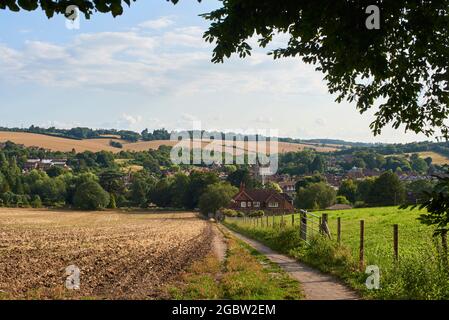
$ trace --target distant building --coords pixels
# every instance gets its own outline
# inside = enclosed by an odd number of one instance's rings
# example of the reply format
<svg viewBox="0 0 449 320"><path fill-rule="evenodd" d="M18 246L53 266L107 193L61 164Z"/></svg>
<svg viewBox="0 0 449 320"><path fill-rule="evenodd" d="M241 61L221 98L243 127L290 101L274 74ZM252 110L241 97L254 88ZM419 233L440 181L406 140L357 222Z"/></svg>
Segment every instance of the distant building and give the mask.
<svg viewBox="0 0 449 320"><path fill-rule="evenodd" d="M281 188L283 191L283 193L287 194L291 197L293 198L295 196L296 190L295 181L291 180L292 181L281 181L278 183Z"/></svg>
<svg viewBox="0 0 449 320"><path fill-rule="evenodd" d="M404 182L411 182L421 180L432 180L433 178L433 177L426 175L421 175L415 172L406 172L408 173L403 173L397 176L400 178L398 179Z"/></svg>
<svg viewBox="0 0 449 320"><path fill-rule="evenodd" d="M342 182L343 178L342 176L333 174L325 174L326 182L331 186L338 189L340 186Z"/></svg>
<svg viewBox="0 0 449 320"><path fill-rule="evenodd" d="M68 168L66 159L29 159L24 163L23 170L26 171L30 171L35 169L37 170L41 170L45 171L49 169L54 166L66 169Z"/></svg>
<svg viewBox="0 0 449 320"><path fill-rule="evenodd" d="M377 177L381 175L382 173L382 171L381 171L377 169L378 170L368 169L363 169L363 173L365 177Z"/></svg>
<svg viewBox="0 0 449 320"><path fill-rule="evenodd" d="M244 185L241 185L239 192L233 197L231 204L229 208L235 210L247 212L255 210L262 210L273 214L288 213L294 212L293 200L287 193L279 193L273 190L267 189L257 189L247 190Z"/></svg>
<svg viewBox="0 0 449 320"><path fill-rule="evenodd" d="M364 176L363 169L355 167L351 168L346 174L346 177L355 180L364 178Z"/></svg>
<svg viewBox="0 0 449 320"><path fill-rule="evenodd" d="M25 163L23 167L24 170L26 171L30 171L34 169L38 169L38 166L41 160L39 159L28 159Z"/></svg>

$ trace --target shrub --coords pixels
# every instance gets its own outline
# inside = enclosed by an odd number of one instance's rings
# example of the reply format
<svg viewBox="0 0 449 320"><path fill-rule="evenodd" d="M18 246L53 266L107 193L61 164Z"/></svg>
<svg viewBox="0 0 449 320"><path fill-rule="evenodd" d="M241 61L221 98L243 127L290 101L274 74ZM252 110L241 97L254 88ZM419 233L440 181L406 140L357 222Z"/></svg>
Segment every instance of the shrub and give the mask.
<svg viewBox="0 0 449 320"><path fill-rule="evenodd" d="M116 198L114 194L112 192L110 195L110 200L108 206L108 208L112 209L116 209L117 207L116 202Z"/></svg>
<svg viewBox="0 0 449 320"><path fill-rule="evenodd" d="M248 215L248 216L253 217L260 217L265 215L263 214L265 214L263 210L253 210L255 211L251 211Z"/></svg>
<svg viewBox="0 0 449 320"><path fill-rule="evenodd" d="M38 196L40 195L36 195L34 196L33 197L31 202L31 206L34 208L41 208L42 206L42 202L40 197Z"/></svg>
<svg viewBox="0 0 449 320"><path fill-rule="evenodd" d="M117 148L121 148L119 149L123 148L123 145L119 142L111 140L110 142L110 146Z"/></svg>
<svg viewBox="0 0 449 320"><path fill-rule="evenodd" d="M228 217L237 217L238 215L237 211L232 209L224 209L222 210L221 210L223 214L224 215Z"/></svg>
<svg viewBox="0 0 449 320"><path fill-rule="evenodd" d="M356 201L354 204L354 208L360 208L367 207L366 203L363 201Z"/></svg>
<svg viewBox="0 0 449 320"><path fill-rule="evenodd" d="M88 181L81 184L77 189L74 198L74 203L75 207L80 209L87 210L94 210L106 208L108 206L110 199L109 195L97 182L93 181Z"/></svg>
<svg viewBox="0 0 449 320"><path fill-rule="evenodd" d="M25 208L30 207L29 200L29 196L27 195L17 195L16 206L20 208Z"/></svg>
<svg viewBox="0 0 449 320"><path fill-rule="evenodd" d="M350 203L345 196L339 195L341 196L337 196L336 199L336 203L339 204L350 204Z"/></svg>

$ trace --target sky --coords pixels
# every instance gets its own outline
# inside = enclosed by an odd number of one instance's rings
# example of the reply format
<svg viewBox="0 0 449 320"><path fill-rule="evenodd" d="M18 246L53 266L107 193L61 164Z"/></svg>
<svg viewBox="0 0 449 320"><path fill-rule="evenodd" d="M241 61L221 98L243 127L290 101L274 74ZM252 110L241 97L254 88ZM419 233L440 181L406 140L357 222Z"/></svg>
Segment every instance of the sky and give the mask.
<svg viewBox="0 0 449 320"><path fill-rule="evenodd" d="M126 8L123 15L115 18L108 14L95 14L89 21L81 17L79 29L67 29L64 17L58 16L48 20L42 11L13 13L0 9L0 126L28 127L32 124L47 127L71 128L77 126L135 130L166 128L170 130L192 129L199 121L202 129L240 132L250 129L277 130L280 136L305 139L326 138L368 142L405 142L430 140L424 136L388 128L380 136L374 137L368 126L373 120L373 112L361 116L352 103L335 103L335 96L328 93L322 74L295 58L273 60L266 49L258 49L255 45L253 55L244 59L233 57L222 64L211 64L213 44L204 43L202 35L209 25L199 14L208 12L220 6L216 0L185 0L175 5L164 0L140 1ZM286 44L286 36L278 35L271 48L281 47Z"/></svg>

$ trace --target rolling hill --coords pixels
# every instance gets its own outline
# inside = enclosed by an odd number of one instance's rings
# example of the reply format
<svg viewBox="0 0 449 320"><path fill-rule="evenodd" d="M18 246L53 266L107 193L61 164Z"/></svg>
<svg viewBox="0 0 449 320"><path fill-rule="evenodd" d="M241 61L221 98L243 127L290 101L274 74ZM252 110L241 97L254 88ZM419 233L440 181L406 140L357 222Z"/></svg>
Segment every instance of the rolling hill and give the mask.
<svg viewBox="0 0 449 320"><path fill-rule="evenodd" d="M29 147L37 147L55 151L70 152L73 148L77 152L89 151L96 152L104 150L116 153L123 150L128 151L143 151L151 149L157 149L162 145L174 146L177 142L168 140L141 141L132 143L113 137L109 138L89 139L78 140L55 136L31 133L23 132L14 132L0 131L0 142L4 142L9 141ZM331 152L339 149L334 146L322 146L307 144L299 144L295 143L279 142L278 147L278 152L283 153L295 151L300 151L306 149L313 149L319 152ZM245 143L245 145L233 147L231 141L226 141L223 145L223 150L228 153L232 153L236 149L236 154L240 154L245 151L256 152L256 142ZM123 145L122 149L109 146L110 140L119 142ZM203 149L211 143L202 142Z"/></svg>

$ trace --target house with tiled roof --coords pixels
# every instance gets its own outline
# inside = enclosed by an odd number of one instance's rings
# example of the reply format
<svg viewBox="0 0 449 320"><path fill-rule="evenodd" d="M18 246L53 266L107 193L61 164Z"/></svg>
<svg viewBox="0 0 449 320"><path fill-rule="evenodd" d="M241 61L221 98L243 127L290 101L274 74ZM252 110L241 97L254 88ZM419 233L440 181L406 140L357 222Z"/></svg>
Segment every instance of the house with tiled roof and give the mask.
<svg viewBox="0 0 449 320"><path fill-rule="evenodd" d="M282 181L278 182L279 185L285 194L287 194L291 197L294 197L296 193L296 182L293 180L285 180L287 181Z"/></svg>
<svg viewBox="0 0 449 320"><path fill-rule="evenodd" d="M274 214L289 213L294 212L293 199L285 193L280 193L274 190L268 189L246 189L243 183L238 193L233 198L229 208L239 211L247 212L255 210L262 210L268 213Z"/></svg>

